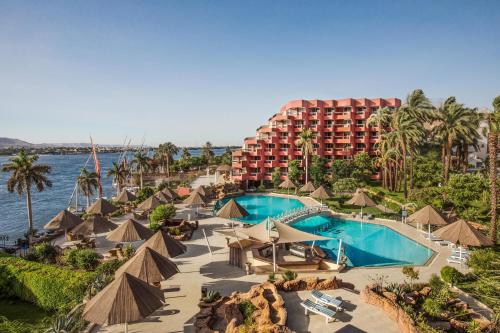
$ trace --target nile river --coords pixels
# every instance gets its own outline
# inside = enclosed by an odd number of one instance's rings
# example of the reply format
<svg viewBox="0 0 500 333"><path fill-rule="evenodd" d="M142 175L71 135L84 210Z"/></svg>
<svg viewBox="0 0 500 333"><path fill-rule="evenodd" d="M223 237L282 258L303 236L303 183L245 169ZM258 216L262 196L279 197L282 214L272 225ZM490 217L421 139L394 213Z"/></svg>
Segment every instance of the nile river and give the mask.
<svg viewBox="0 0 500 333"><path fill-rule="evenodd" d="M35 189L32 193L33 217L34 228L41 230L44 224L45 224L62 209L67 208L76 180L82 167L83 167L89 156L88 154L81 154L77 155L41 155L38 162L50 165L52 169L49 177L53 184L52 188L47 188L39 194ZM10 238L9 242L14 240L18 237L22 236L27 229L27 213L25 196L20 197L17 193L8 193L6 183L10 173L0 172L0 235L8 235ZM104 153L98 155L101 167L101 177L103 188L104 196L109 197L113 195L112 179L106 176L107 172L112 167L112 162L116 162L119 157L118 153ZM0 156L0 166L9 161L9 156ZM87 167L90 171L94 169L92 158ZM201 152L198 150L191 150L192 156L197 156ZM217 149L213 151L218 155L223 153L225 149ZM85 199L81 198L83 204Z"/></svg>

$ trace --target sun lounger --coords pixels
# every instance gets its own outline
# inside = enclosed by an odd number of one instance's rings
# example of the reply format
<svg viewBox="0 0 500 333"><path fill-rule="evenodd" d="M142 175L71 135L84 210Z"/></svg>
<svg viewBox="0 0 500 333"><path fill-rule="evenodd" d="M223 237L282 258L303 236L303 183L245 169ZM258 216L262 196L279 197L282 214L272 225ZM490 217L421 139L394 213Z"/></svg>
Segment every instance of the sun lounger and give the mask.
<svg viewBox="0 0 500 333"><path fill-rule="evenodd" d="M311 295L315 300L316 302L327 306L331 306L335 308L338 311L343 311L342 305L343 301L317 290L312 290Z"/></svg>
<svg viewBox="0 0 500 333"><path fill-rule="evenodd" d="M440 242L443 240L436 236L435 236L432 234L431 233L429 238L429 234L427 233L428 234L423 234L423 237L428 240L435 242Z"/></svg>
<svg viewBox="0 0 500 333"><path fill-rule="evenodd" d="M305 301L301 302L301 306L305 308L305 313L307 316L308 312L308 311L324 316L325 318L326 323L330 323L330 320L335 321L334 316L336 312L330 309L318 304L314 303L311 300L307 299Z"/></svg>
<svg viewBox="0 0 500 333"><path fill-rule="evenodd" d="M447 262L449 263L464 264L467 262L467 258L463 257L460 260L460 257L456 256L451 256L447 258Z"/></svg>

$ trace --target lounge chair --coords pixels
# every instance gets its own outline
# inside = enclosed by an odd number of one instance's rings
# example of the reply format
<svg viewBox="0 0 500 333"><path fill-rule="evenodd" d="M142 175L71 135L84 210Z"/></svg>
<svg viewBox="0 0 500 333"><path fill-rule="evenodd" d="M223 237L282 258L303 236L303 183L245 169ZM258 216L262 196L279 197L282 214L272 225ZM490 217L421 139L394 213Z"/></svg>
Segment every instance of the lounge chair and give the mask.
<svg viewBox="0 0 500 333"><path fill-rule="evenodd" d="M333 297L320 291L314 289L311 293L311 296L315 299L316 303L319 303L327 306L331 306L335 308L338 311L343 311L342 305L343 301Z"/></svg>
<svg viewBox="0 0 500 333"><path fill-rule="evenodd" d="M452 255L446 259L448 263L462 264L466 264L467 260L467 258L463 257L460 260L460 257Z"/></svg>
<svg viewBox="0 0 500 333"><path fill-rule="evenodd" d="M432 234L430 234L430 238L428 233L427 233L428 234L423 234L423 237L428 240L435 242L440 242L443 240L438 237Z"/></svg>
<svg viewBox="0 0 500 333"><path fill-rule="evenodd" d="M314 303L311 300L307 299L305 301L301 302L301 306L305 308L305 315L308 315L308 311L324 316L325 318L326 323L330 323L330 320L335 321L334 315L335 317L336 312L328 308L318 304Z"/></svg>

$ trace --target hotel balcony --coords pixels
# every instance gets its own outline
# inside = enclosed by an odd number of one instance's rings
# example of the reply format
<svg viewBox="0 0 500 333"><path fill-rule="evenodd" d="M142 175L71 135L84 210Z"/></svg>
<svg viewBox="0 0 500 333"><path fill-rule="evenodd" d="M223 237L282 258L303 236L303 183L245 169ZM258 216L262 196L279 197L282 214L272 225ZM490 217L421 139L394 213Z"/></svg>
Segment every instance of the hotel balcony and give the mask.
<svg viewBox="0 0 500 333"><path fill-rule="evenodd" d="M333 143L342 144L346 144L351 143L351 138L349 137L336 137L333 139Z"/></svg>
<svg viewBox="0 0 500 333"><path fill-rule="evenodd" d="M367 119L368 117L368 113L366 112L362 112L364 113L357 113L354 115L354 119Z"/></svg>
<svg viewBox="0 0 500 333"><path fill-rule="evenodd" d="M351 114L349 113L335 113L333 118L335 119L333 120L347 120L351 119Z"/></svg>
<svg viewBox="0 0 500 333"><path fill-rule="evenodd" d="M265 148L264 151L264 155L267 156L273 156L277 155L278 151L278 149L276 148Z"/></svg>
<svg viewBox="0 0 500 333"><path fill-rule="evenodd" d="M363 132L367 131L367 127L364 125L355 125L355 126L354 130L358 132Z"/></svg>
<svg viewBox="0 0 500 333"><path fill-rule="evenodd" d="M351 130L351 125L337 125L339 126L335 126L334 131L337 132L350 132Z"/></svg>

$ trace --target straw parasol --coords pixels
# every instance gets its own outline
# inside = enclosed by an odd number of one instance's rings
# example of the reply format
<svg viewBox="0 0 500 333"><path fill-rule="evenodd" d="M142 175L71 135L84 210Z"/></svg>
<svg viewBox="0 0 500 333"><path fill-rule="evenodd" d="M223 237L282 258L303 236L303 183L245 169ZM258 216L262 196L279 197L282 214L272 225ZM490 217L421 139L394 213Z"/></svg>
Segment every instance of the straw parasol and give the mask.
<svg viewBox="0 0 500 333"><path fill-rule="evenodd" d="M103 216L110 214L117 210L117 208L108 201L106 199L100 198L96 201L96 202L89 207L87 208L86 212L89 214L99 214Z"/></svg>
<svg viewBox="0 0 500 333"><path fill-rule="evenodd" d="M194 191L195 192L199 193L205 197L206 195L207 197L207 192L203 186L201 185L199 186L192 192L191 191L191 195Z"/></svg>
<svg viewBox="0 0 500 333"><path fill-rule="evenodd" d="M447 225L447 221L430 205L428 205L414 213L407 218L410 223L416 223L422 225L428 225L428 230L429 238L430 240L431 229L431 225L438 226L443 226Z"/></svg>
<svg viewBox="0 0 500 333"><path fill-rule="evenodd" d="M308 181L308 182L298 190L301 192L312 192L316 189L311 181Z"/></svg>
<svg viewBox="0 0 500 333"><path fill-rule="evenodd" d="M232 168L231 167L230 165L221 165L217 167L216 171L223 172L230 172Z"/></svg>
<svg viewBox="0 0 500 333"><path fill-rule="evenodd" d="M165 187L161 192L168 197L172 198L172 200L178 199L179 198L178 194L174 191L167 187Z"/></svg>
<svg viewBox="0 0 500 333"><path fill-rule="evenodd" d="M156 193L154 195L160 202L165 203L171 202L173 199L171 197L160 191Z"/></svg>
<svg viewBox="0 0 500 333"><path fill-rule="evenodd" d="M249 215L249 213L239 204L233 199L231 199L217 212L217 216L226 219L241 218Z"/></svg>
<svg viewBox="0 0 500 333"><path fill-rule="evenodd" d="M361 215L363 214L363 210L362 212L363 207L371 207L376 206L375 202L365 193L362 190L358 189L352 198L348 201L347 200L347 204L361 207Z"/></svg>
<svg viewBox="0 0 500 333"><path fill-rule="evenodd" d="M296 185L288 178L286 178L279 186L279 188L287 189L289 195L289 190L292 189L296 188Z"/></svg>
<svg viewBox="0 0 500 333"><path fill-rule="evenodd" d="M441 228L434 232L434 235L444 240L460 245L459 250L460 248L459 256L461 262L462 258L462 246L473 246L477 247L486 246L491 246L493 245L492 241L470 225L469 223L462 219Z"/></svg>
<svg viewBox="0 0 500 333"><path fill-rule="evenodd" d="M169 235L161 230L159 230L143 244L139 248L140 251L143 248L148 247L154 250L160 254L168 258L172 258L182 254L186 251L186 246L174 239Z"/></svg>
<svg viewBox="0 0 500 333"><path fill-rule="evenodd" d="M92 215L83 222L78 225L71 230L71 233L76 234L89 235L102 233L111 231L117 228L117 225L113 223L107 219L99 215Z"/></svg>
<svg viewBox="0 0 500 333"><path fill-rule="evenodd" d="M184 203L190 205L194 206L197 205L203 205L207 204L205 197L200 192L194 191L189 196L189 197L184 200Z"/></svg>
<svg viewBox="0 0 500 333"><path fill-rule="evenodd" d="M83 312L83 316L85 320L102 325L107 323L109 325L125 323L125 332L128 332L128 323L142 319L146 317L162 306L165 301L163 291L127 273L123 273L89 301L86 304Z"/></svg>
<svg viewBox="0 0 500 333"><path fill-rule="evenodd" d="M116 201L122 203L126 203L131 202L136 200L136 196L130 192L124 189L119 195L116 199Z"/></svg>
<svg viewBox="0 0 500 333"><path fill-rule="evenodd" d="M152 195L137 206L138 211L139 210L146 211L150 211L161 205L163 203L154 195Z"/></svg>
<svg viewBox="0 0 500 333"><path fill-rule="evenodd" d="M150 284L155 284L167 279L180 272L179 271L175 263L148 247L144 247L138 252L115 272L115 277L117 277L124 273L130 274Z"/></svg>
<svg viewBox="0 0 500 333"><path fill-rule="evenodd" d="M65 209L60 212L45 225L43 229L52 230L60 230L62 229L67 230L72 228L83 222L81 218L76 215Z"/></svg>
<svg viewBox="0 0 500 333"><path fill-rule="evenodd" d="M115 242L133 242L147 239L153 235L153 231L133 219L129 219L107 235L106 238L107 240Z"/></svg>
<svg viewBox="0 0 500 333"><path fill-rule="evenodd" d="M321 184L315 191L310 194L311 197L316 199L320 199L322 204L322 200L324 200L328 199L332 197L332 194L326 189Z"/></svg>

